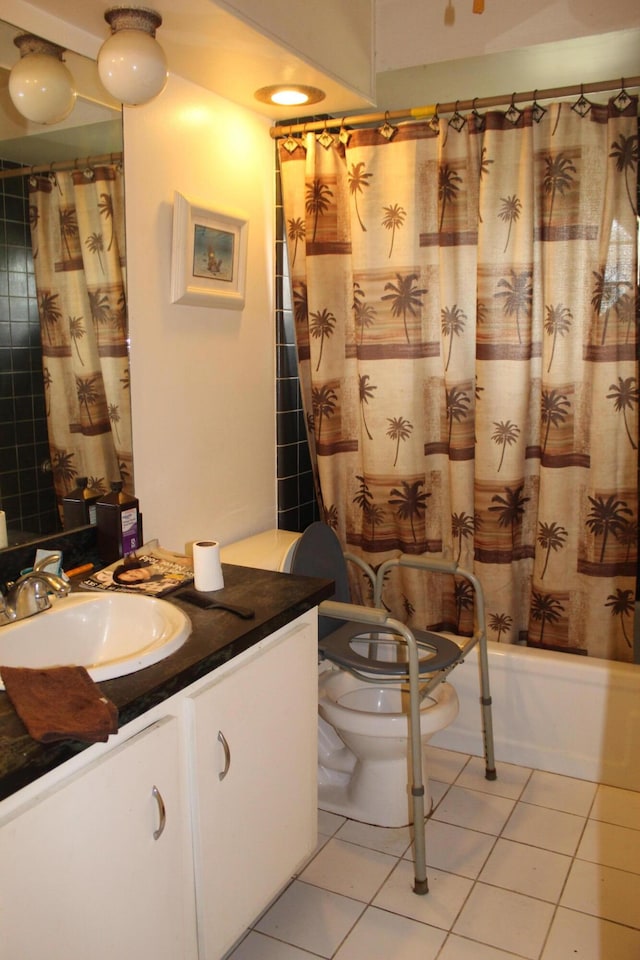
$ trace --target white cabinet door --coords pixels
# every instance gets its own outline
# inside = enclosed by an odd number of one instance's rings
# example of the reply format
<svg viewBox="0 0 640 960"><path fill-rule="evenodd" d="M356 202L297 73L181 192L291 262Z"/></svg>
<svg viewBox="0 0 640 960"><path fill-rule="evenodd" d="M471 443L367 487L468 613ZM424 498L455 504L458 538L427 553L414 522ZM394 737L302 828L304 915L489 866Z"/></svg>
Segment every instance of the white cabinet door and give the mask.
<svg viewBox="0 0 640 960"><path fill-rule="evenodd" d="M218 960L288 880L315 845L317 830L317 637L314 616L287 628L261 649L253 648L248 659L239 658L237 666L195 694L191 699L195 829L196 893L201 960Z"/></svg>
<svg viewBox="0 0 640 960"><path fill-rule="evenodd" d="M195 924L191 860L188 841L188 811L180 774L178 720L166 717L107 753L16 812L0 828L0 957L15 960L131 960L148 956L158 960L174 960L195 957Z"/></svg>

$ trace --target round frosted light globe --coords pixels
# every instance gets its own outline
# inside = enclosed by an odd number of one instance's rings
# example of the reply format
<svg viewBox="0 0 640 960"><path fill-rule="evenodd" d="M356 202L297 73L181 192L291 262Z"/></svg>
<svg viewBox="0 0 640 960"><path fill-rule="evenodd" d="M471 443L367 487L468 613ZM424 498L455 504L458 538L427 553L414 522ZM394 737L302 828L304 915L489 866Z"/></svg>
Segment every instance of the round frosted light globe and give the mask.
<svg viewBox="0 0 640 960"><path fill-rule="evenodd" d="M51 55L39 53L32 53L22 57L10 71L8 87L11 99L15 107L26 118L39 124L51 124L59 122L69 115L75 105L76 95L72 75L62 61Z"/></svg>
<svg viewBox="0 0 640 960"><path fill-rule="evenodd" d="M109 93L117 100L124 104L135 105L146 103L162 91L167 81L167 65L164 51L152 36L139 30L129 29L120 29L105 41L98 54L98 70L101 82Z"/></svg>

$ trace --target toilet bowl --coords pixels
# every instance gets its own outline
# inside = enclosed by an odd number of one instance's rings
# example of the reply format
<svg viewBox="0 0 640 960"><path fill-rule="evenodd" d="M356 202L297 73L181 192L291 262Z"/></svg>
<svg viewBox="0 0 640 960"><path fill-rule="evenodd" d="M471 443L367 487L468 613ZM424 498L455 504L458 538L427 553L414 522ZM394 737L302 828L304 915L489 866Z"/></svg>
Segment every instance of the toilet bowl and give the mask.
<svg viewBox="0 0 640 960"><path fill-rule="evenodd" d="M369 683L355 677L347 671L325 661L320 665L318 713L318 800L320 808L367 823L388 827L404 826L412 822L413 816L409 785L410 781L409 696L400 683L382 682ZM291 560L299 534L283 531L269 530L221 548L222 562L285 572L290 572ZM457 695L452 685L446 682L439 685L421 704L420 719L426 811L432 810L424 751L429 738L455 720L459 708Z"/></svg>
<svg viewBox="0 0 640 960"><path fill-rule="evenodd" d="M331 666L319 675L319 707L318 778L319 806L325 810L371 824L387 827L403 826L412 822L413 816L410 792L409 695L399 684L364 681L343 670ZM444 682L422 700L420 712L420 733L423 755L423 775L425 791L425 812L430 812L432 806L425 755L426 745L434 734L454 721L459 711L458 697L452 684Z"/></svg>

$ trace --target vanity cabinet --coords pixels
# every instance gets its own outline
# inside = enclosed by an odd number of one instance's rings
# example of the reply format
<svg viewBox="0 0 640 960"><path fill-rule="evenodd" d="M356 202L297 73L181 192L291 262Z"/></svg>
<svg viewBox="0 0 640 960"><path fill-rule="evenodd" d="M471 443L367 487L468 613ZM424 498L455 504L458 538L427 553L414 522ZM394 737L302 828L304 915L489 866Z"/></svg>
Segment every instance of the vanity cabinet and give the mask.
<svg viewBox="0 0 640 960"><path fill-rule="evenodd" d="M315 848L317 829L317 644L315 622L298 621L260 649L252 648L248 661L232 661L227 671L216 671L208 683L188 697L193 788L194 848L200 960L219 960Z"/></svg>
<svg viewBox="0 0 640 960"><path fill-rule="evenodd" d="M219 960L312 852L316 843L317 695L317 612L313 608L134 720L106 743L93 745L0 803L0 957L9 960L108 960L152 957L156 960Z"/></svg>
<svg viewBox="0 0 640 960"><path fill-rule="evenodd" d="M188 828L189 816L180 776L180 728L176 717L165 717L83 767L80 771L34 797L1 824L0 833L0 956L22 960L71 960L82 956L98 960L140 957L168 960L195 958L195 927Z"/></svg>

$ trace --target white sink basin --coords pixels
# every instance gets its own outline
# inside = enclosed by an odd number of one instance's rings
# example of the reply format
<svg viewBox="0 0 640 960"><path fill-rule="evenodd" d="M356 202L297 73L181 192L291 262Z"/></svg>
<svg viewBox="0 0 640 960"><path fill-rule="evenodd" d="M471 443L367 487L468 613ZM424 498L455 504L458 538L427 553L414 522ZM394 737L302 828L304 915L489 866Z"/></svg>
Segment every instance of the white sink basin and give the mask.
<svg viewBox="0 0 640 960"><path fill-rule="evenodd" d="M102 681L132 673L158 662L177 650L191 634L191 622L179 607L161 599L131 594L109 593L75 593L65 598L53 601L52 608L23 620L0 627L0 666L39 668L66 665L84 666L95 681ZM0 690L4 688L0 677Z"/></svg>

